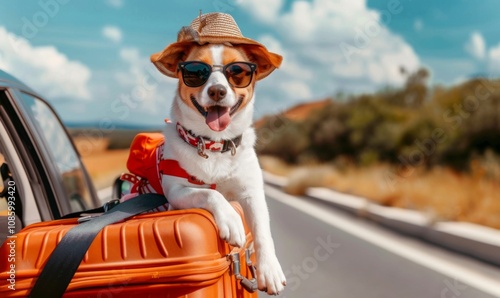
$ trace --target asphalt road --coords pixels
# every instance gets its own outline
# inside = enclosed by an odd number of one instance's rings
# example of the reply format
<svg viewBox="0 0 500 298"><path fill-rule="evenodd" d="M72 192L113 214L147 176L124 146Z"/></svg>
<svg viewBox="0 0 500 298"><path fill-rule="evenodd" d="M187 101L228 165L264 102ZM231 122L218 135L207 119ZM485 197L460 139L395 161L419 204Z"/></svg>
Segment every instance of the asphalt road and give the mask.
<svg viewBox="0 0 500 298"><path fill-rule="evenodd" d="M401 256L316 218L283 202L270 197L268 188L268 201L272 230L278 256L287 277L288 285L280 297L340 298L345 297L354 298L361 297L365 298L378 297L385 298L400 297L409 298L446 297L472 298L495 297L493 291L483 291L475 285L482 285L481 276L492 281L488 286L495 285L495 280L500 280L500 268L474 260L387 230L372 223L335 210L323 203L308 199L308 203L330 213L334 217L351 222L373 234L402 245L401 250L408 246L447 264L453 264L455 271L465 270L466 274L471 272L469 283L441 273ZM261 293L259 297L268 297Z"/></svg>

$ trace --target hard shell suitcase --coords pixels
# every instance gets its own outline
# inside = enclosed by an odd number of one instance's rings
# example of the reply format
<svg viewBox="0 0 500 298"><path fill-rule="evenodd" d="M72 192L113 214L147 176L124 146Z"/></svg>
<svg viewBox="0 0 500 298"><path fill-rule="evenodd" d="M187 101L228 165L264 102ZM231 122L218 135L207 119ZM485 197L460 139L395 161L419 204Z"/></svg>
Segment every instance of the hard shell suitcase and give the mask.
<svg viewBox="0 0 500 298"><path fill-rule="evenodd" d="M252 237L246 224L247 240L245 247L241 248L232 247L219 238L216 224L210 212L199 209L173 211L142 214L122 222L106 226L93 241L63 297L186 297L257 297L257 293L251 293L246 289L254 285L250 280L256 272L251 264L254 257ZM8 239L0 249L0 297L24 297L28 296L47 259L69 229L78 224L76 219L63 219L54 221L37 223L26 227L11 239L15 243L13 251ZM237 210L245 223L241 207L236 203L231 204ZM15 262L8 261L8 256L13 254Z"/></svg>

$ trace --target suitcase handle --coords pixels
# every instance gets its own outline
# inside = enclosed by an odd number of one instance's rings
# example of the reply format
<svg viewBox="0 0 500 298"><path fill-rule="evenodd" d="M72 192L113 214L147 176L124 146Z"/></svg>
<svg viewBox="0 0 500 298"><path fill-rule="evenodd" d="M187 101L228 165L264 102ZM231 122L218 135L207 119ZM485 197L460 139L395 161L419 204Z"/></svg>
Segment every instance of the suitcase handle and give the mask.
<svg viewBox="0 0 500 298"><path fill-rule="evenodd" d="M256 277L256 270L255 266L251 263L250 256L251 250L247 248L246 253L246 259L247 267L250 268L252 277L250 280L241 274L240 261L240 253L234 253L230 255L231 260L233 264L233 274L235 275L236 279L240 280L241 286L250 293L254 293L258 288Z"/></svg>

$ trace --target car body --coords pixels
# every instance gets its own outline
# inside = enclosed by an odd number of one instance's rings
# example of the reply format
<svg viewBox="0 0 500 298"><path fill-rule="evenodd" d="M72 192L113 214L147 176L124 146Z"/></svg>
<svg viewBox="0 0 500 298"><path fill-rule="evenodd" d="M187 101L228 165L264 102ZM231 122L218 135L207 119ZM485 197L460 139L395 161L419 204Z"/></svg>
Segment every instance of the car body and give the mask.
<svg viewBox="0 0 500 298"><path fill-rule="evenodd" d="M25 226L36 222L57 219L66 214L97 207L99 202L96 192L89 176L71 139L63 124L54 110L46 100L20 81L0 69L0 165L2 165L2 174L3 188L0 183L0 192L3 196L0 200L0 244L11 234Z"/></svg>

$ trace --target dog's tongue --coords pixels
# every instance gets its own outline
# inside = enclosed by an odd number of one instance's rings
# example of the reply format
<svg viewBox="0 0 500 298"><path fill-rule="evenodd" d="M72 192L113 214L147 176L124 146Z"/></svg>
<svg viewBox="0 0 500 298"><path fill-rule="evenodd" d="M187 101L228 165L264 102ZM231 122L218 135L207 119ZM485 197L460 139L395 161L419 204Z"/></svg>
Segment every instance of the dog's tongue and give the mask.
<svg viewBox="0 0 500 298"><path fill-rule="evenodd" d="M209 108L208 109L208 110L206 118L206 123L210 128L211 129L215 131L223 131L229 124L231 120L230 111L230 107L214 106Z"/></svg>

